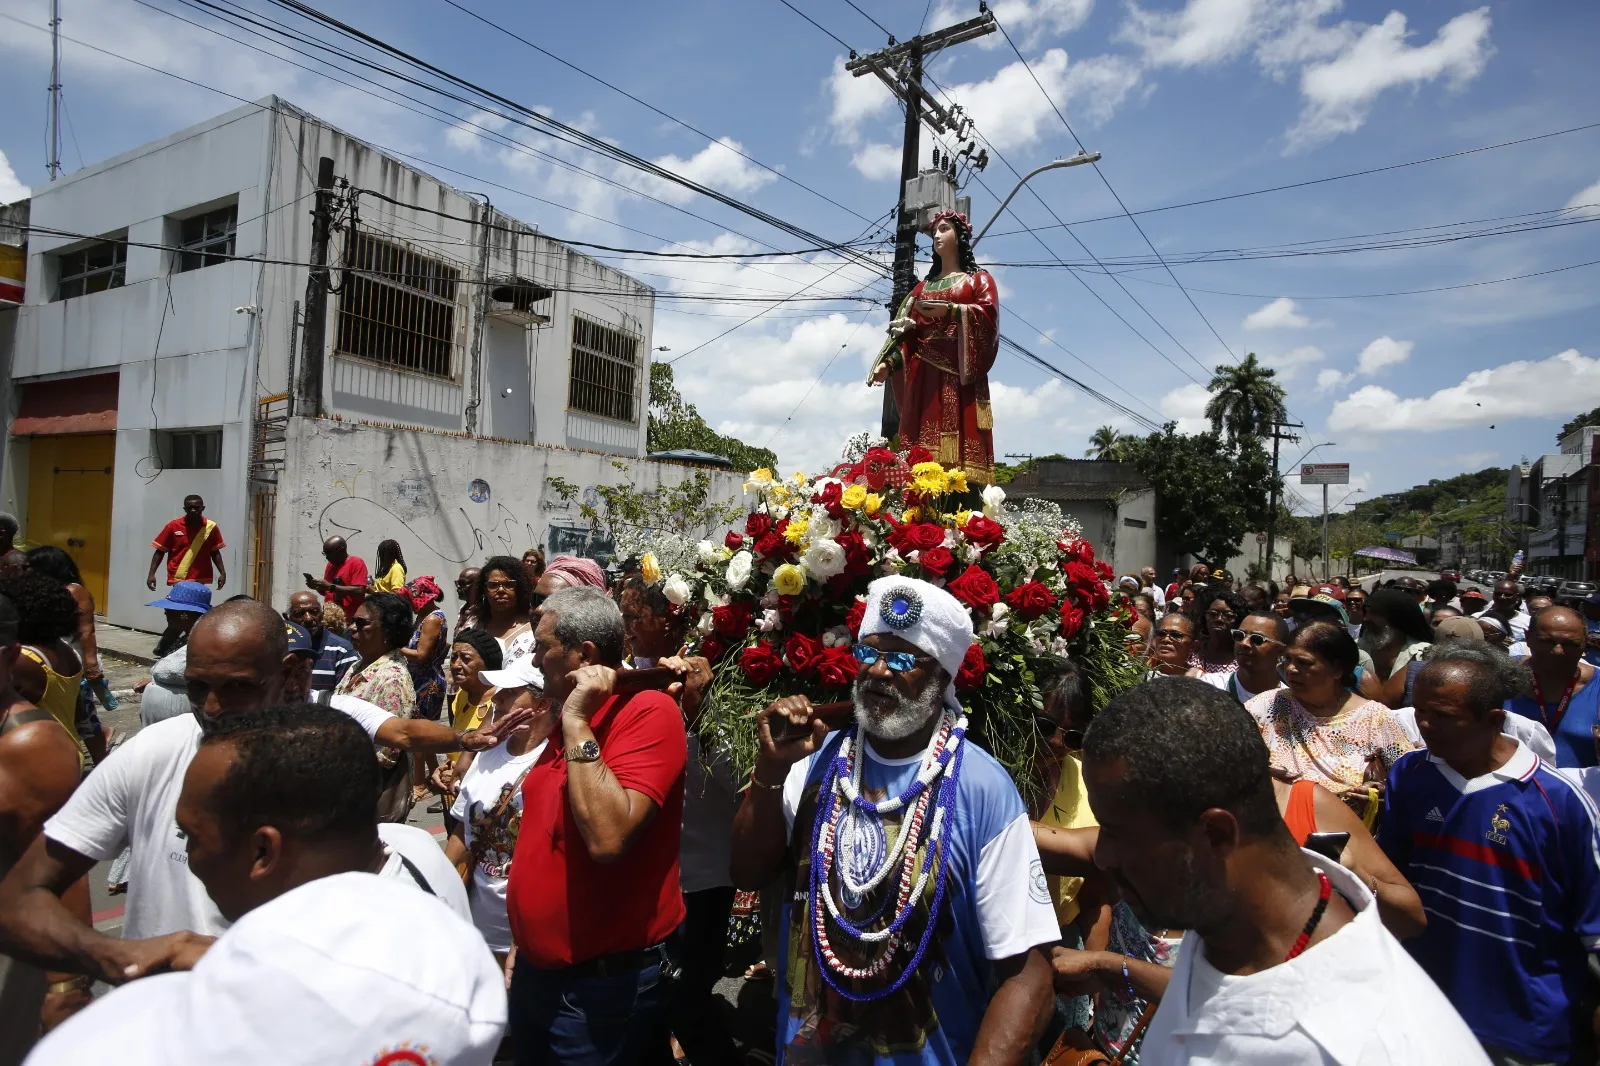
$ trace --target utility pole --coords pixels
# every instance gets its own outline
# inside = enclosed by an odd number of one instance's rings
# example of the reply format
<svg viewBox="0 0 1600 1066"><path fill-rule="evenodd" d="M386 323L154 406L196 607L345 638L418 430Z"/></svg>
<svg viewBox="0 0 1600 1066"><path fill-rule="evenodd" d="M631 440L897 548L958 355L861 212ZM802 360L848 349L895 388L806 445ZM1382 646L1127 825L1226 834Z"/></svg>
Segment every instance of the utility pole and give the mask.
<svg viewBox="0 0 1600 1066"><path fill-rule="evenodd" d="M62 172L60 157L60 105L61 93L59 15L59 0L50 0L50 22L52 58L50 82L48 92L50 99L48 122L48 154L47 167L50 180L54 181Z"/></svg>
<svg viewBox="0 0 1600 1066"><path fill-rule="evenodd" d="M1325 482L1322 486L1322 557L1324 561L1324 582L1331 578L1329 553L1328 498L1328 486Z"/></svg>
<svg viewBox="0 0 1600 1066"><path fill-rule="evenodd" d="M920 164L920 127L925 123L937 133L952 133L960 140L971 124L958 109L942 106L922 84L924 59L936 51L995 32L995 18L981 2L979 17L898 43L891 37L887 48L859 58L853 51L845 68L856 77L874 73L905 106L904 144L898 201L891 316L897 311L914 286L917 222L916 214L905 209L906 185L918 177ZM891 439L898 433L899 417L892 386L885 384L882 435Z"/></svg>
<svg viewBox="0 0 1600 1066"><path fill-rule="evenodd" d="M1277 509L1279 501L1279 475L1278 471L1280 443L1286 440L1297 444L1299 437L1291 433L1284 433L1283 430L1303 428L1303 424L1278 421L1274 421L1270 424L1273 443L1273 460L1266 548L1266 567L1270 578L1275 558L1274 554L1277 520Z"/></svg>
<svg viewBox="0 0 1600 1066"><path fill-rule="evenodd" d="M326 311L330 282L330 274L327 263L336 196L334 192L334 160L329 157L320 157L319 162L315 198L309 272L305 300L301 393L307 403L307 413L317 417L323 414L323 368L325 356Z"/></svg>

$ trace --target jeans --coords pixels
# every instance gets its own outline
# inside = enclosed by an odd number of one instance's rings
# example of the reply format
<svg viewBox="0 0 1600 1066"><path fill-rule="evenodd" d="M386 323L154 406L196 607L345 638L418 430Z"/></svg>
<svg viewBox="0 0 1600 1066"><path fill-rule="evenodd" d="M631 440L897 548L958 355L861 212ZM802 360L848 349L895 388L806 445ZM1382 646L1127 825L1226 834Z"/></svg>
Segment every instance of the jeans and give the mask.
<svg viewBox="0 0 1600 1066"><path fill-rule="evenodd" d="M661 978L659 962L639 970L603 977L571 977L568 972L536 969L519 956L514 968L509 995L510 1025L516 1066L633 1066L637 1063L658 1062L667 1055L661 1043L667 990Z"/></svg>
<svg viewBox="0 0 1600 1066"><path fill-rule="evenodd" d="M671 944L673 957L681 971L669 988L669 1026L694 1066L738 1066L742 1062L720 1016L713 988L722 975L729 920L734 894L733 887L721 887L685 894L686 918Z"/></svg>

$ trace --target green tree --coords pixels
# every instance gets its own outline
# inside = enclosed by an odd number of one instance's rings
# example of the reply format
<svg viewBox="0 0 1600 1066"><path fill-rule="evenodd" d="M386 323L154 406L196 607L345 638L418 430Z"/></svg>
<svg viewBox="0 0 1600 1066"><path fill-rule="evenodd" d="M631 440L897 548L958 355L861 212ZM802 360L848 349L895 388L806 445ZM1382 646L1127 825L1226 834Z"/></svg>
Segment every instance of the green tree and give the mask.
<svg viewBox="0 0 1600 1066"><path fill-rule="evenodd" d="M745 509L740 501L723 502L713 498L711 477L704 471L697 471L676 485L665 485L651 491L638 490L631 481L610 485L595 485L599 505L580 504L579 512L592 528L607 535L617 547L620 557L633 554L661 533L693 538L705 536L741 517ZM580 487L558 476L546 478L550 489L568 503L578 498ZM629 465L613 459L612 467L625 477L632 474Z"/></svg>
<svg viewBox="0 0 1600 1066"><path fill-rule="evenodd" d="M695 405L685 400L676 388L672 366L664 362L653 362L651 366L647 451L654 452L683 449L691 449L719 455L729 459L737 470L746 472L759 468L776 469L777 455L769 449L752 446L732 437L716 433L698 412Z"/></svg>
<svg viewBox="0 0 1600 1066"><path fill-rule="evenodd" d="M1261 364L1254 353L1248 353L1244 361L1236 366L1224 364L1218 366L1208 386L1211 396L1205 409L1205 416L1210 420L1213 433L1225 433L1231 438L1269 435L1272 422L1285 420L1285 389L1275 381L1275 370Z"/></svg>
<svg viewBox="0 0 1600 1066"><path fill-rule="evenodd" d="M1244 436L1229 440L1213 433L1178 434L1175 423L1169 423L1158 433L1126 440L1128 458L1156 491L1158 503L1158 534L1178 552L1192 554L1212 564L1222 565L1236 553L1241 537L1265 526L1268 513L1268 489L1271 479L1271 457L1254 437Z"/></svg>
<svg viewBox="0 0 1600 1066"><path fill-rule="evenodd" d="M1089 440L1090 447L1084 452L1088 459L1119 461L1126 457L1126 437L1111 426L1103 425L1096 430Z"/></svg>
<svg viewBox="0 0 1600 1066"><path fill-rule="evenodd" d="M1558 446L1563 439L1575 430L1582 427L1600 425L1600 406L1584 414L1579 415L1562 426L1556 436Z"/></svg>

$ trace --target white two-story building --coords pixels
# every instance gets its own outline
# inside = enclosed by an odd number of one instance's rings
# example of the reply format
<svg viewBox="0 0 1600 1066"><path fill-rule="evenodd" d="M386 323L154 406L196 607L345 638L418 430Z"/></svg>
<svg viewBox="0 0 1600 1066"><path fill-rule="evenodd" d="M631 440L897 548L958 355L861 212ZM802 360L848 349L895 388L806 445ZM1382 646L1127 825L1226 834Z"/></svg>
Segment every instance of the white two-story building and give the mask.
<svg viewBox="0 0 1600 1066"><path fill-rule="evenodd" d="M153 537L189 494L201 494L226 541L227 589L280 603L308 571L321 575L321 541L337 533L370 562L377 540L398 539L412 575L433 574L447 591L456 572L490 554L606 552L577 509L598 485L628 482L646 490L706 472L720 498L739 492L735 474L644 458L654 298L652 289L337 129L271 96L36 189L29 206L25 299L13 313L9 426L0 507L18 515L27 541L67 547L111 622L158 629L145 584ZM305 306L319 162L332 159L336 216L328 253L332 282L320 351L305 351Z"/></svg>

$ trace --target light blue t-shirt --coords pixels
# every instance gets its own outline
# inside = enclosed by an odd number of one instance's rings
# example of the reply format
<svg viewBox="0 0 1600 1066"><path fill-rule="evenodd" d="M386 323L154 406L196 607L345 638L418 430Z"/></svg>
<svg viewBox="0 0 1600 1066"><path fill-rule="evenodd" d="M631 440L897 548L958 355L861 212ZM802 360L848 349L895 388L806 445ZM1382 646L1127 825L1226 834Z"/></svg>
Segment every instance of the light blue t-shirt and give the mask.
<svg viewBox="0 0 1600 1066"><path fill-rule="evenodd" d="M883 999L862 1003L849 1001L826 984L814 953L809 890L812 833L821 778L843 735L835 733L818 754L792 768L783 794L796 864L794 890L784 908L778 987L779 1011L777 1060L780 1066L910 1064L958 1065L967 1062L993 991L993 962L1060 938L1025 806L1000 764L974 744L964 744L953 823L945 830L950 866L936 927L917 972L898 990ZM913 780L922 759L884 760L864 744L863 795L877 801L897 794ZM898 823L898 813L884 820L856 819L852 833L858 881L882 860ZM862 900L846 895L833 877L834 899L854 925L881 930L893 915L892 899L879 917L868 921L898 887L898 870ZM926 924L935 889L932 877L905 927L907 936L882 979L844 985L857 991L883 987L906 970ZM848 964L863 966L876 956L877 945L864 945L845 934L828 918L829 942L835 953Z"/></svg>

